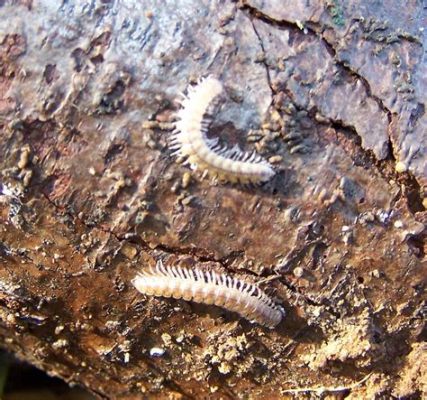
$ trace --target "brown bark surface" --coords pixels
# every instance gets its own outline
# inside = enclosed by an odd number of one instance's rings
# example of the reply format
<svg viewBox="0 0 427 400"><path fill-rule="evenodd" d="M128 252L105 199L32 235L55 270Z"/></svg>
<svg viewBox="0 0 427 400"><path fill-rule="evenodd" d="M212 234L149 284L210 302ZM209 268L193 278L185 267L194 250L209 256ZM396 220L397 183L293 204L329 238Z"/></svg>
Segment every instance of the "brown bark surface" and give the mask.
<svg viewBox="0 0 427 400"><path fill-rule="evenodd" d="M324 393L347 398L427 397L426 377L425 210L427 120L425 110L427 92L425 50L426 11L422 1L334 0L227 1L175 0L50 2L52 1L0 1L0 345L51 374L84 386L103 398L271 399ZM237 143L246 150L255 149L274 164L278 174L262 188L215 184L175 160L168 148L178 96L190 83L211 73L221 79L228 94L209 131L229 147ZM177 264L221 271L259 283L286 308L287 316L275 330L264 329L216 307L142 296L129 283L139 270L161 259L168 265ZM311 392L288 391L310 387Z"/></svg>

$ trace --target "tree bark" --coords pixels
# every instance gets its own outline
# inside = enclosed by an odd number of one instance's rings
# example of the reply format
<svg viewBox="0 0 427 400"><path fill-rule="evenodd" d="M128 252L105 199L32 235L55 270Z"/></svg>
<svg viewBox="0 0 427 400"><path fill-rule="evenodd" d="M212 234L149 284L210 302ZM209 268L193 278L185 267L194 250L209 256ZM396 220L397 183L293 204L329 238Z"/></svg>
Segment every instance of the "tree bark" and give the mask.
<svg viewBox="0 0 427 400"><path fill-rule="evenodd" d="M276 399L309 393L358 398L427 397L425 301L426 145L427 141L425 37L423 26L426 16L421 2L326 1L177 1L128 1L0 2L0 342L3 347L53 375L85 387L102 398L212 398ZM230 147L236 144L248 151L255 150L275 165L276 175L269 183L258 187L214 183L177 161L168 146L179 96L193 82L210 74L220 79L225 87L225 101L214 117L208 134ZM136 291L130 281L141 270L157 262L218 271L258 283L284 307L287 315L275 330L264 329L218 307L144 296Z"/></svg>

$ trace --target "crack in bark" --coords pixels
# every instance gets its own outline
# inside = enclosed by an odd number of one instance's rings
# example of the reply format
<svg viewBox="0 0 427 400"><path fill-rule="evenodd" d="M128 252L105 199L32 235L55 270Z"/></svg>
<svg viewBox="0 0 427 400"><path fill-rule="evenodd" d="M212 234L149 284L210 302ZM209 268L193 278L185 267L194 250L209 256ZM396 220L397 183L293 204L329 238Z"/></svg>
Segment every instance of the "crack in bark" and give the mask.
<svg viewBox="0 0 427 400"><path fill-rule="evenodd" d="M390 158L383 160L378 160L371 150L364 149L361 145L361 139L354 128L354 127L344 124L342 121L325 118L327 122L316 121L319 125L323 125L334 128L339 143L344 137L352 141L358 153L357 155L364 163L375 167L381 176L387 181L391 179L397 182L402 183L409 189L408 191L400 190L399 198L405 198L408 209L414 216L417 211L423 211L421 192L421 188L418 182L414 176L408 172L404 173L400 173L395 170L394 162L394 158ZM395 199L393 204L399 200Z"/></svg>
<svg viewBox="0 0 427 400"><path fill-rule="evenodd" d="M311 27L317 25L309 20L310 26L304 26L306 32L320 40L324 45L329 53L330 53L336 64L350 75L357 79L361 82L365 89L367 97L375 101L381 111L387 115L388 123L388 131L390 131L390 126L392 119L392 112L388 109L380 98L373 94L368 80L344 62L338 58L336 50L331 43L326 40L322 33L317 31ZM245 3L240 5L241 9L248 12L253 17L269 24L290 29L296 31L301 32L301 28L295 23L285 20L278 20ZM390 156L395 162L393 147L390 136L388 134L388 144L391 149ZM264 54L265 53L261 38L252 22L254 29L259 40ZM264 62L264 64L268 70L268 65ZM272 88L270 80L269 79L270 88Z"/></svg>
<svg viewBox="0 0 427 400"><path fill-rule="evenodd" d="M256 36L257 36L259 44L263 54L263 58L262 63L264 65L266 72L267 81L271 92L271 97L273 102L274 90L271 82L271 78L269 68L265 58L266 54L266 53L262 39L254 24L252 20L250 18L250 22Z"/></svg>
<svg viewBox="0 0 427 400"><path fill-rule="evenodd" d="M361 144L361 137L353 126L347 125L343 121L333 120L331 118L323 117L329 122L330 126L336 130L336 128L343 129L358 139L354 141L356 147L363 153L365 158L370 161L371 165L374 165L384 178L392 178L398 181L403 179L406 184L411 188L412 196L414 192L418 193L415 199L415 206L411 206L411 200L407 194L401 193L405 196L408 207L413 214L418 210L423 210L421 193L419 189L420 185L414 176L408 172L406 175L396 172L394 166L391 170L394 172L385 171L384 165L389 162L396 164L395 151L390 133L392 120L394 113L386 107L382 99L372 93L372 90L369 82L365 77L338 58L336 49L324 36L320 25L309 20L310 26L305 25L304 28L307 33L315 37L321 41L334 60L336 65L341 68L348 74L361 82L366 92L366 96L374 101L382 112L387 116L388 123L387 127L388 135L388 139L387 144L389 149L387 158L383 160L379 160L372 152L371 150L363 148ZM240 9L247 12L253 18L258 19L273 26L276 26L300 32L301 28L295 23L285 20L278 20L250 5L244 2L238 4ZM257 36L264 55L266 54L262 39L258 32L252 20L251 23ZM269 69L267 64L264 60L263 63L267 71L268 81L271 90L275 95L270 79ZM294 102L294 105L298 108L303 109ZM319 25L319 32L314 28ZM293 98L287 93L291 99Z"/></svg>
<svg viewBox="0 0 427 400"><path fill-rule="evenodd" d="M360 81L364 87L368 98L370 98L375 101L375 102L383 113L386 114L388 122L387 130L388 132L388 138L389 156L395 163L396 161L394 147L391 139L390 130L390 126L392 122L392 117L393 113L386 107L382 99L373 93L369 82L366 78L354 69L349 65L340 59L338 57L336 50L332 44L324 37L323 32L318 33L314 30L310 30L319 37L322 42L329 50L332 53L335 63L349 74Z"/></svg>
<svg viewBox="0 0 427 400"><path fill-rule="evenodd" d="M206 250L195 248L185 248L170 246L161 243L154 246L142 239L138 234L130 237L123 237L114 232L112 229L107 229L97 225L96 228L103 232L113 236L119 243L132 243L140 246L149 253L156 249L169 254L187 255L195 259L199 262L215 262L220 264L224 268L228 270L234 270L231 266L234 260L240 257L244 254L244 250L237 251L233 251L226 255L220 258L213 257L213 254L207 254ZM85 222L79 217L70 212L71 211L64 210L48 197L47 193L41 192L43 196L54 209L59 213L64 213L74 220L77 220L81 225L90 230L93 230L93 225ZM132 240L133 238L137 238L137 240Z"/></svg>

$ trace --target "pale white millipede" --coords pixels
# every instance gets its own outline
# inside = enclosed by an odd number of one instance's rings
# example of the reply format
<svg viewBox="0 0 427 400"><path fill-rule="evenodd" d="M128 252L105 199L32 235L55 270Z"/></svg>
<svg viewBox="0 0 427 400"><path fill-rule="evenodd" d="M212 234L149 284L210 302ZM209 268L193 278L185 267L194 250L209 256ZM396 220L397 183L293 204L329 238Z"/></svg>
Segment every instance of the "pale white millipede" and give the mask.
<svg viewBox="0 0 427 400"><path fill-rule="evenodd" d="M187 300L198 303L211 304L222 307L229 311L235 312L253 322L272 328L278 325L286 312L256 285L224 274L220 274L213 271L204 271L198 268L189 269L178 266L164 266L160 260L155 266L141 272L131 281L138 291L146 295Z"/></svg>
<svg viewBox="0 0 427 400"><path fill-rule="evenodd" d="M190 86L180 102L182 107L176 114L177 119L172 139L170 144L175 153L187 159L188 163L195 169L199 169L206 172L213 177L223 181L236 182L247 184L258 184L268 180L276 173L271 165L255 152L249 153L244 152L237 147L227 148L220 145L218 139L209 139L206 135L211 120L210 111L213 104L223 91L222 82L211 76L199 80L197 86Z"/></svg>

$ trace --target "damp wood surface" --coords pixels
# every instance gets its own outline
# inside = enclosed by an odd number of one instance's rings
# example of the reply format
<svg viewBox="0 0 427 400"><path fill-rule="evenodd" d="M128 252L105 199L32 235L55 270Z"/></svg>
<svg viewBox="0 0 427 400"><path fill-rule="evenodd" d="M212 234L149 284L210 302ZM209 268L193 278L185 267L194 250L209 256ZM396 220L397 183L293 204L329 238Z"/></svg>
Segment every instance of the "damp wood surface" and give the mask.
<svg viewBox="0 0 427 400"><path fill-rule="evenodd" d="M49 2L51 1L0 1L0 345L52 375L84 387L102 399L277 399L325 394L339 398L426 398L426 224L427 218L426 116L425 7L419 2L349 0L302 1L103 1ZM225 101L215 111L207 135L229 149L237 144L243 152L256 152L274 168L274 177L263 185L218 184L176 159L169 147L181 92L205 76L214 75L224 86ZM212 305L146 296L137 292L131 282L143 268L153 267L159 262L223 274L257 284L286 311L279 325L272 331Z"/></svg>

